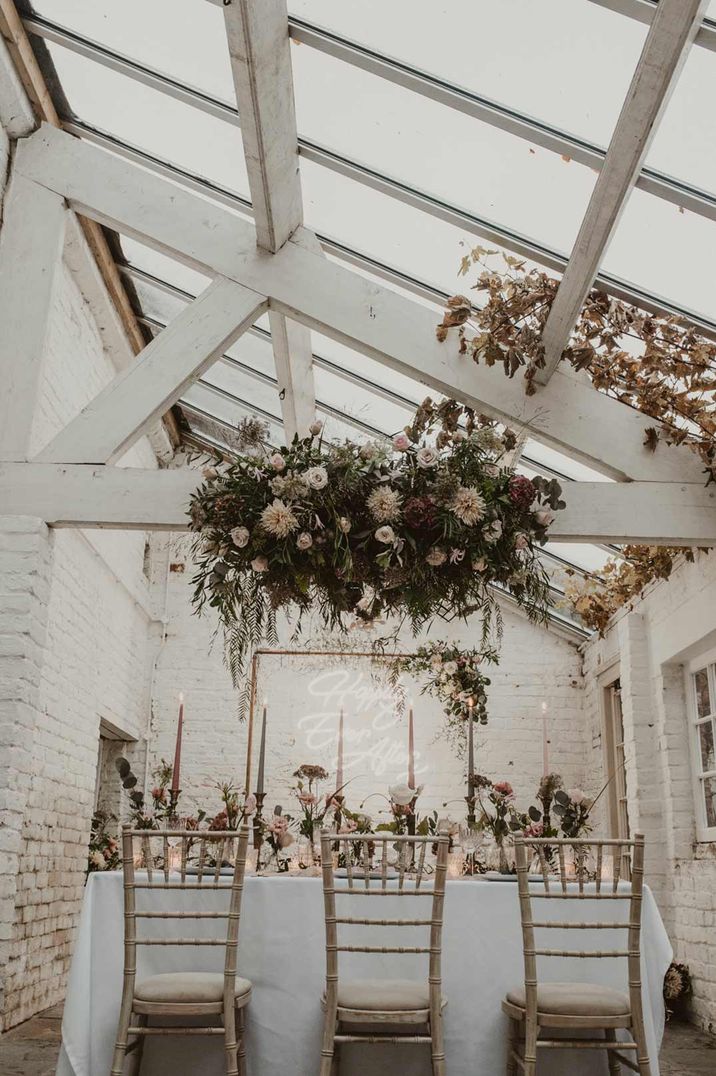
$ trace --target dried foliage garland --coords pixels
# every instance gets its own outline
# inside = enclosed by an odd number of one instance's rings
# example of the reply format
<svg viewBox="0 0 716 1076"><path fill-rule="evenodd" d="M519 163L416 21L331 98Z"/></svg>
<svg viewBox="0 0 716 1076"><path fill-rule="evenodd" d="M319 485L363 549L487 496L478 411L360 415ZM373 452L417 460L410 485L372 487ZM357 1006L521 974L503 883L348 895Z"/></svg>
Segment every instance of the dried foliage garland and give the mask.
<svg viewBox="0 0 716 1076"><path fill-rule="evenodd" d="M191 528L196 534L193 552L197 569L193 580L195 609L214 608L225 631L228 659L235 683L241 679L248 649L274 637L277 611L317 612L325 628L346 630L347 618L371 621L385 614L408 620L416 632L436 616L448 620L477 614L482 617L484 642L499 633L499 606L491 584L503 585L534 620L546 620L548 609L548 581L537 555L557 508L563 506L559 484L514 474L506 454L515 444L514 435L450 399L438 405L426 399L407 428L389 444L327 443L317 422L309 436L281 449L265 445L257 431L250 453L205 471L205 482L193 496L190 507Z"/></svg>
<svg viewBox="0 0 716 1076"><path fill-rule="evenodd" d="M562 358L577 370L587 369L596 388L655 419L656 425L647 429L646 445L653 450L661 440L667 444L688 444L702 459L708 483L716 479L716 344L701 337L693 326L675 316L652 314L593 289L587 298ZM477 310L466 296L455 296L448 301L446 313L437 330L438 339L445 341L452 327L458 330L461 352L489 366L501 364L509 378L522 368L528 394L535 392L534 379L537 370L544 366L543 330L560 281L537 268L526 271L523 260L478 246L462 259L461 274L466 275L476 268L478 275L472 289L486 297L485 305ZM496 270L490 263L496 259L501 268Z"/></svg>

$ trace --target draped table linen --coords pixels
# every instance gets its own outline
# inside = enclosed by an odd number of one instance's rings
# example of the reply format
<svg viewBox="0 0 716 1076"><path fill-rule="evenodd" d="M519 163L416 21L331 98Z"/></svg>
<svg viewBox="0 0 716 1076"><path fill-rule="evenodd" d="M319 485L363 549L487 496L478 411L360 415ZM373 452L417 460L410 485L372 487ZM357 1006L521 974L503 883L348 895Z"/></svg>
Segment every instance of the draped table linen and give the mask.
<svg viewBox="0 0 716 1076"><path fill-rule="evenodd" d="M298 875L246 876L239 941L239 974L253 982L253 994L248 1010L247 1057L249 1076L316 1076L319 1066L325 962L323 903L320 879ZM466 879L447 880L443 942L443 991L449 1002L444 1012L447 1068L450 1076L495 1076L505 1070L507 1020L500 1007L507 990L523 981L522 942L516 883ZM88 880L68 983L57 1076L108 1076L121 999L123 966L123 889L121 872L93 873ZM651 892L646 887L643 905L642 963L645 1021L653 1076L658 1076L658 1054L664 1023L662 980L672 957L670 944ZM154 1076L218 1076L225 1071L221 1040L212 1037L163 1037L146 1041L142 1072ZM429 1076L430 1064L428 1048L360 1045L343 1046L341 1076L364 1074L369 1060L371 1075ZM162 971L223 971L223 947L139 947L138 979ZM427 977L425 958L414 956L340 954L340 975L347 977ZM544 960L542 977L560 981L593 981L625 989L625 960ZM542 1054L538 1070L544 1076L603 1074L605 1059L596 1052L564 1050ZM353 927L342 938L352 944L424 945L425 928ZM552 917L577 921L625 917L628 901L593 901L543 902L559 909ZM162 894L142 889L144 908L161 907L162 897L177 900L188 910L217 910L229 894L198 889ZM582 948L624 948L626 930L578 931ZM386 898L361 904L371 918L405 918L405 898ZM192 920L192 935L222 936L226 920ZM574 947L574 930L550 933L556 948ZM172 926L165 921L143 920L152 923L153 936L168 936ZM428 910L430 900L410 898L410 904ZM339 913L354 900L339 897Z"/></svg>

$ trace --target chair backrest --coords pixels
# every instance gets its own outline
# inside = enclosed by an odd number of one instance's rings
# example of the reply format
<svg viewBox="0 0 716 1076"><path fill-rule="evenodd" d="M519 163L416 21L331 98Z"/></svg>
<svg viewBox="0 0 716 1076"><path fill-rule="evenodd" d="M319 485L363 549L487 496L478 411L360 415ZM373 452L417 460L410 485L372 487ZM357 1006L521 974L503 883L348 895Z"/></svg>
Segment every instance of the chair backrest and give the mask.
<svg viewBox="0 0 716 1076"><path fill-rule="evenodd" d="M136 830L125 824L122 833L125 935L125 976L133 979L136 974L136 946L226 946L224 973L228 978L236 975L240 913L249 831L245 825L238 831ZM137 930L139 921L193 921L227 919L227 931L223 938L199 937L146 937ZM199 888L224 895L224 908L215 910L179 908L171 896L177 891L195 891ZM137 891L151 891L162 894L161 908L137 909ZM221 867L227 863L233 865L230 884Z"/></svg>
<svg viewBox="0 0 716 1076"><path fill-rule="evenodd" d="M638 833L633 839L597 840L583 839L515 838L518 887L523 938L527 1015L536 1014L537 958L623 959L627 961L628 979L632 1016L641 1020L641 986L640 947L644 860L644 836ZM576 940L580 931L625 931L626 944L614 949L598 949L580 946L578 941L567 949L550 948L536 942L535 932L567 929ZM558 901L619 902L627 911L627 918L596 917L576 922L557 914L553 917L541 910L555 906L542 904L544 900ZM535 852L539 863L539 876L529 875L530 860ZM631 859L630 878L621 878L623 864ZM533 901L540 901L537 916L533 914ZM572 864L567 861L566 851L571 853Z"/></svg>
<svg viewBox="0 0 716 1076"><path fill-rule="evenodd" d="M441 979L442 932L449 835L441 831L437 837L397 836L391 833L339 834L324 831L321 836L321 854L326 928L326 966L327 996L335 989L338 979L338 952L377 954L425 954L429 956L428 982L431 998L440 996ZM339 944L338 930L340 926L387 927L423 927L429 929L429 944L422 946L388 946ZM336 914L336 898L351 901L357 897L386 897L398 897L415 901L415 915L407 918L387 918L355 917L346 913ZM423 885L427 876L426 853L431 846L436 846L437 852L430 885ZM333 858L336 846L344 861L345 876L337 887ZM390 846L397 849L397 871L387 862ZM430 900L430 917L421 913L420 900Z"/></svg>

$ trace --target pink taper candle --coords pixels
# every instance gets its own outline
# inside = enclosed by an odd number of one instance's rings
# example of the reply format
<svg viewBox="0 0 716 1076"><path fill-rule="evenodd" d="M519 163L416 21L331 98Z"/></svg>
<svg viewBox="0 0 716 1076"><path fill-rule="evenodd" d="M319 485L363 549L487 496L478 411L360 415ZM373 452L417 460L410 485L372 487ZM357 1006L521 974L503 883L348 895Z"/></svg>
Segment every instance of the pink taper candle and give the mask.
<svg viewBox="0 0 716 1076"><path fill-rule="evenodd" d="M339 723L336 774L336 792L340 791L344 784L344 713L342 708L340 712Z"/></svg>
<svg viewBox="0 0 716 1076"><path fill-rule="evenodd" d="M547 704L545 700L542 702L543 748L543 775L546 776L550 773L549 743L547 721Z"/></svg>
<svg viewBox="0 0 716 1076"><path fill-rule="evenodd" d="M415 754L414 731L414 716L412 700L411 699L409 710L408 743L408 786L412 789L416 788L415 781Z"/></svg>
<svg viewBox="0 0 716 1076"><path fill-rule="evenodd" d="M174 761L172 773L171 791L176 792L180 791L180 772L184 709L184 696L180 692L179 699L179 709L176 740Z"/></svg>

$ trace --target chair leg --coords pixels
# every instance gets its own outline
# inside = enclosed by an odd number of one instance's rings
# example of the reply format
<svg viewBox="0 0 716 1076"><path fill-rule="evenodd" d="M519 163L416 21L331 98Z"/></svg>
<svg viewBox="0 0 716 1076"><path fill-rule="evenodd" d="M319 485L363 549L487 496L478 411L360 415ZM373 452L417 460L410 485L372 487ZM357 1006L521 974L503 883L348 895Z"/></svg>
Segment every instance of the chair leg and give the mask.
<svg viewBox="0 0 716 1076"><path fill-rule="evenodd" d="M118 1024L110 1076L122 1076L128 1043L128 1031L132 1014L133 988L133 982L129 985L125 982Z"/></svg>
<svg viewBox="0 0 716 1076"><path fill-rule="evenodd" d="M236 1023L236 1010L234 1004L228 1005L225 1002L223 1016L224 1032L226 1076L239 1076L238 1063L238 1049Z"/></svg>
<svg viewBox="0 0 716 1076"><path fill-rule="evenodd" d="M632 1033L634 1041L637 1045L636 1060L640 1076L651 1076L651 1068L649 1059L641 1004L638 1007L632 1006Z"/></svg>
<svg viewBox="0 0 716 1076"><path fill-rule="evenodd" d="M237 1009L237 1026L238 1048L237 1066L239 1076L246 1076L246 1062L245 1039L246 1020L245 1013L245 1006Z"/></svg>
<svg viewBox="0 0 716 1076"><path fill-rule="evenodd" d="M139 1076L141 1066L145 1040L145 1036L141 1035L135 1037L135 1045L130 1055L130 1062L127 1076ZM141 1028L146 1027L148 1019L147 1014L137 1014L135 1026Z"/></svg>
<svg viewBox="0 0 716 1076"><path fill-rule="evenodd" d="M506 1076L517 1076L518 1068L516 1060L514 1058L514 1053L519 1047L521 1035L521 1022L513 1018L509 1018L509 1026L507 1042L507 1051Z"/></svg>
<svg viewBox="0 0 716 1076"><path fill-rule="evenodd" d="M524 1051L523 1076L535 1076L536 1072L537 1058L537 1048L536 1044L539 1033L539 1027L536 1020L526 1019L525 1024Z"/></svg>
<svg viewBox="0 0 716 1076"><path fill-rule="evenodd" d="M334 1038L336 1030L337 1007L335 1003L330 1004L327 998L325 1012L319 1076L336 1076L338 1064L338 1057Z"/></svg>
<svg viewBox="0 0 716 1076"><path fill-rule="evenodd" d="M431 1012L430 1022L432 1076L446 1076L446 1063L444 1049L444 1041L442 1015L442 1011L439 999L437 1005L433 1008L437 1011Z"/></svg>
<svg viewBox="0 0 716 1076"><path fill-rule="evenodd" d="M621 1072L621 1065L619 1060L614 1051L608 1050L607 1053L610 1076L620 1076ZM614 1028L605 1029L605 1038L607 1042L617 1042L616 1030Z"/></svg>

